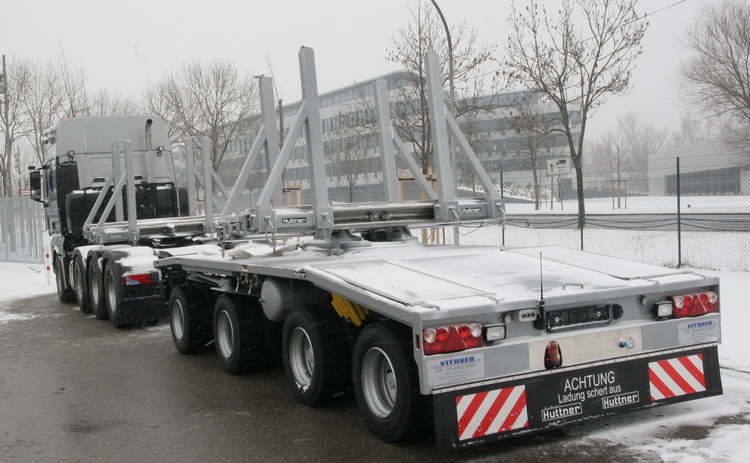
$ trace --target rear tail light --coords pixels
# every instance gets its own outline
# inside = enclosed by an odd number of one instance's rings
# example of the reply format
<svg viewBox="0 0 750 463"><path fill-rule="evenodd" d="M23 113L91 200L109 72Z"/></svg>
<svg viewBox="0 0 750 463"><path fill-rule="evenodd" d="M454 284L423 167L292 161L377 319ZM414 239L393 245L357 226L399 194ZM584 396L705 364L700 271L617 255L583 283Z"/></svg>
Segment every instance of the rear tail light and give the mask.
<svg viewBox="0 0 750 463"><path fill-rule="evenodd" d="M674 318L694 317L708 313L714 313L719 311L719 304L718 295L712 291L697 293L674 296L669 298L672 304L672 314Z"/></svg>
<svg viewBox="0 0 750 463"><path fill-rule="evenodd" d="M125 275L122 277L123 285L126 286L131 286L144 284L148 284L152 282L152 276L150 272L145 274L135 274Z"/></svg>
<svg viewBox="0 0 750 463"><path fill-rule="evenodd" d="M452 352L483 346L483 326L477 323L469 323L465 324L437 327L424 329L422 338L424 351L425 355Z"/></svg>

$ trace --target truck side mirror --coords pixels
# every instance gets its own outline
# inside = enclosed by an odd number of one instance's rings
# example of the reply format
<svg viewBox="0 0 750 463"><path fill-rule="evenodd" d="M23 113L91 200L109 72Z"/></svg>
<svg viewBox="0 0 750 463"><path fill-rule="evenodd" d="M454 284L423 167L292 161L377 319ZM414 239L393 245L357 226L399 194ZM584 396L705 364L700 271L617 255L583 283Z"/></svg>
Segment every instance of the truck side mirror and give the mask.
<svg viewBox="0 0 750 463"><path fill-rule="evenodd" d="M35 201L42 202L41 185L41 172L38 170L34 170L29 173L30 190L31 198Z"/></svg>

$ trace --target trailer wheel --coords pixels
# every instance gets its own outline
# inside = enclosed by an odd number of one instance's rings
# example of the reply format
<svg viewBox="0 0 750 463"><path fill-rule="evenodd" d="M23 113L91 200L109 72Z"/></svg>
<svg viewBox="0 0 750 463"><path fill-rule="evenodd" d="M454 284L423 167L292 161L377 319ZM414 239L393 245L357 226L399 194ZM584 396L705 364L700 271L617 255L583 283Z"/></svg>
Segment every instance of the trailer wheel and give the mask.
<svg viewBox="0 0 750 463"><path fill-rule="evenodd" d="M346 392L350 387L348 364L349 352L344 341L347 334L343 328L337 314L331 307L297 307L286 318L282 334L282 345L283 361L287 379L295 397L302 405L313 406L324 403Z"/></svg>
<svg viewBox="0 0 750 463"><path fill-rule="evenodd" d="M121 278L122 271L116 262L110 260L105 263L103 275L104 296L106 308L110 322L115 328L119 328L125 326L125 316L123 312L121 302L123 298L122 293L123 289L121 284L122 276Z"/></svg>
<svg viewBox="0 0 750 463"><path fill-rule="evenodd" d="M73 278L76 298L80 309L82 313L91 313L92 311L88 290L88 280L86 277L86 270L83 264L83 257L76 253L73 263Z"/></svg>
<svg viewBox="0 0 750 463"><path fill-rule="evenodd" d="M174 344L178 352L185 354L193 353L199 351L211 339L211 323L209 316L210 301L205 292L196 286L190 285L179 285L172 289L169 306L170 327Z"/></svg>
<svg viewBox="0 0 750 463"><path fill-rule="evenodd" d="M232 296L224 294L217 299L214 312L214 330L216 351L224 370L231 374L236 374L252 369L256 369L264 366L263 322L263 316L258 306L252 303L252 298Z"/></svg>
<svg viewBox="0 0 750 463"><path fill-rule="evenodd" d="M97 320L107 320L109 316L107 311L104 293L102 271L98 263L99 255L90 253L89 256L89 263L87 267L88 279L88 285L91 308Z"/></svg>
<svg viewBox="0 0 750 463"><path fill-rule="evenodd" d="M66 278L64 257L57 256L55 260L54 266L56 283L59 300L64 303L70 303L75 302L75 292L68 284L69 278Z"/></svg>
<svg viewBox="0 0 750 463"><path fill-rule="evenodd" d="M429 399L420 394L418 376L413 357L410 333L391 322L377 322L363 329L355 344L353 358L353 377L355 397L359 408L370 431L381 440L393 442L410 438L422 431L429 422L430 412Z"/></svg>

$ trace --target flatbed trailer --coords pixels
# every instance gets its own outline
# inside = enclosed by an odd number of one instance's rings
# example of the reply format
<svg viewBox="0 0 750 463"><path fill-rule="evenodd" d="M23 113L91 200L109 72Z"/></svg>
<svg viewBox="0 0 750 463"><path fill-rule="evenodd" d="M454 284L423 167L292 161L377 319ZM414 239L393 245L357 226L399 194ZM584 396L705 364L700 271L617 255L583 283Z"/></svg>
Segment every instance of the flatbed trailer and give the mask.
<svg viewBox="0 0 750 463"><path fill-rule="evenodd" d="M398 441L432 429L439 448L463 448L598 417L722 394L717 349L720 340L719 281L686 270L663 268L554 246L522 248L423 244L411 235L409 226L453 226L465 221L501 222L502 203L454 120L445 113L436 55L426 56L428 92L439 189L424 201L401 203L394 198L394 175L384 171L385 202L351 205L331 204L327 199L312 49L300 50L304 103L281 151L274 153L275 124L265 123L237 183L243 184L263 146L274 160L257 206L239 215L229 215L232 199L216 221L217 242L203 245L160 250L154 263L168 295L172 335L178 352L192 353L213 342L222 367L229 373L270 366L281 357L291 391L299 402L312 407L353 391L367 427L382 440ZM289 152L305 127L313 204L303 207L280 207L273 202ZM446 133L451 133L485 185L486 196L467 200L454 197ZM393 147L404 156L406 151L390 127L382 81L374 89L383 166L395 166ZM268 81L261 79L264 119L269 122Z"/></svg>

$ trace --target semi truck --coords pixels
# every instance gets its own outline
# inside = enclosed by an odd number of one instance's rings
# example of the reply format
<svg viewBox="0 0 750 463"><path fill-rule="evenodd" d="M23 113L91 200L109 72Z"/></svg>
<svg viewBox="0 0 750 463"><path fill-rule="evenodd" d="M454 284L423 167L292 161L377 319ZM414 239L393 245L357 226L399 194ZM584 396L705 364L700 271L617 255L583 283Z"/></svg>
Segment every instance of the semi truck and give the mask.
<svg viewBox="0 0 750 463"><path fill-rule="evenodd" d="M59 300L65 303L77 302L82 312L95 314L97 319L109 319L115 327L158 321L166 316L165 300L157 272L151 266L139 267L130 264L134 255L140 261L149 256L155 259L157 249L190 244L195 236L203 234L203 218L187 218L188 210L186 189L177 187L170 143L163 120L155 116L113 116L63 119L54 127L45 132L46 160L42 166L30 168L31 198L44 204L46 227L51 236L50 247Z"/></svg>
<svg viewBox="0 0 750 463"><path fill-rule="evenodd" d="M175 246L118 242L102 253L99 243L87 243L89 274L123 275L121 288L129 288L126 277L158 287L166 306L175 349L185 355L213 346L222 369L231 374L283 365L291 395L304 406L315 406L353 395L367 427L377 437L391 443L433 432L439 449L461 449L601 417L723 394L717 352L721 338L719 280L684 269L663 268L556 246L520 247L425 244L411 233L418 228L504 223L504 202L452 116L446 111L437 54L424 57L437 188L428 181L391 125L386 81L378 80L372 90L385 200L365 203L335 203L328 199L324 150L313 50L303 47L299 53L303 100L283 143L279 143L271 78L260 77L261 127L222 211L207 210L201 227ZM307 153L309 205L282 205L283 171L302 134ZM452 174L452 156L465 156L484 192L475 198L458 198ZM241 191L263 155L266 179L255 204L239 213L235 211ZM397 158L407 168L425 195L423 200L404 201L398 197ZM132 233L131 228L105 228L94 236L94 224L83 229L101 241L114 234ZM60 273L76 254L57 252Z"/></svg>

